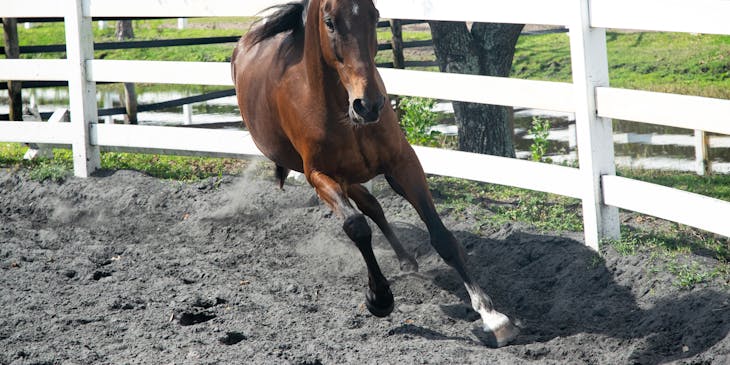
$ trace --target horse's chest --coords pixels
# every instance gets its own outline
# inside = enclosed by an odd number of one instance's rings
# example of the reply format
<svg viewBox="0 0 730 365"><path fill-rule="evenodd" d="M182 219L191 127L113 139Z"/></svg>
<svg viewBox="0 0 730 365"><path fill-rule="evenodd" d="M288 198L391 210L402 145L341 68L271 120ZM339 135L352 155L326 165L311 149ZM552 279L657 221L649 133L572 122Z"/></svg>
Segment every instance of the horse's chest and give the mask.
<svg viewBox="0 0 730 365"><path fill-rule="evenodd" d="M350 182L363 182L368 180L380 173L381 161L381 157L374 148L364 141L344 139L346 140L324 142L319 150L320 151L314 159L315 164L319 165L320 169L334 177Z"/></svg>

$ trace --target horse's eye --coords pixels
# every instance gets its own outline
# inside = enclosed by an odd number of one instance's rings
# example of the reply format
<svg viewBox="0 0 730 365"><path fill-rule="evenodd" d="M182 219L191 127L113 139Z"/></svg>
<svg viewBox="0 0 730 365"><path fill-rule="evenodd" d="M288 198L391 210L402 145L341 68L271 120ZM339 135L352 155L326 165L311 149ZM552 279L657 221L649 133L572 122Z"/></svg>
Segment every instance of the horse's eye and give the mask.
<svg viewBox="0 0 730 365"><path fill-rule="evenodd" d="M331 18L328 17L324 19L324 22L329 31L334 31L334 24Z"/></svg>

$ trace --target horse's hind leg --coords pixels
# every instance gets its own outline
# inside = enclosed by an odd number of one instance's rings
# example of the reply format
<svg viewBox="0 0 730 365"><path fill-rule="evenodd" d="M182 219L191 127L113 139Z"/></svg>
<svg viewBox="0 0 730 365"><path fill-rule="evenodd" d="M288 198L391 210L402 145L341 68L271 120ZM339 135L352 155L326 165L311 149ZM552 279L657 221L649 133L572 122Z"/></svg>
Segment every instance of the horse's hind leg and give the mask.
<svg viewBox="0 0 730 365"><path fill-rule="evenodd" d="M284 184L291 170L285 167L284 167L277 164L275 168L275 176L279 184L280 189L283 189Z"/></svg>
<svg viewBox="0 0 730 365"><path fill-rule="evenodd" d="M315 171L308 174L309 181L315 188L319 197L327 203L337 215L344 219L343 229L348 236L356 245L364 259L368 270L368 290L366 294L366 304L368 309L373 315L381 317L389 315L393 311L394 300L387 280L382 273L372 249L372 233L364 215L353 208L339 184L324 174Z"/></svg>
<svg viewBox="0 0 730 365"><path fill-rule="evenodd" d="M446 229L436 211L428 188L422 168L414 152L405 153L405 158L385 177L393 189L409 201L417 211L427 227L431 238L431 244L446 263L455 269L461 277L471 300L472 308L479 313L483 322L483 328L488 336L488 345L498 347L506 344L516 337L519 331L505 315L495 310L491 300L473 279L466 266L465 253L463 248L450 231Z"/></svg>
<svg viewBox="0 0 730 365"><path fill-rule="evenodd" d="M395 235L386 219L382 208L377 199L360 184L354 184L349 186L348 191L348 195L355 202L357 206L362 212L373 220L383 233L393 249L399 261L401 270L411 272L418 271L418 265L414 256L405 250L396 235Z"/></svg>

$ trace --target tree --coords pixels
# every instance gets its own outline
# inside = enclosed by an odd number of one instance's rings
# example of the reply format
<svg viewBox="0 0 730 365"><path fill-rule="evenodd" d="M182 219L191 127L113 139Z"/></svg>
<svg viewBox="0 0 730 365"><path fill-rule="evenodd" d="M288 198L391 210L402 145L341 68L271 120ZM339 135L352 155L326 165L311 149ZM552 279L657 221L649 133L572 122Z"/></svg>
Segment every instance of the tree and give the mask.
<svg viewBox="0 0 730 365"><path fill-rule="evenodd" d="M134 34L132 20L118 20L116 26L116 30L115 35L117 40L134 39Z"/></svg>
<svg viewBox="0 0 730 365"><path fill-rule="evenodd" d="M17 19L13 18L2 18L4 35L5 53L6 58L11 59L16 59L20 57L19 44L17 28ZM22 85L20 81L10 80L7 83L8 92L10 100L9 107L9 120L14 121L22 121L23 108L22 101Z"/></svg>
<svg viewBox="0 0 730 365"><path fill-rule="evenodd" d="M442 72L473 74L493 76L509 76L514 55L516 42L524 26L523 24L509 24L475 23L469 28L465 22L444 22L430 21L430 25L437 61ZM512 107L460 102L453 102L456 122L459 128L459 150L514 158Z"/></svg>

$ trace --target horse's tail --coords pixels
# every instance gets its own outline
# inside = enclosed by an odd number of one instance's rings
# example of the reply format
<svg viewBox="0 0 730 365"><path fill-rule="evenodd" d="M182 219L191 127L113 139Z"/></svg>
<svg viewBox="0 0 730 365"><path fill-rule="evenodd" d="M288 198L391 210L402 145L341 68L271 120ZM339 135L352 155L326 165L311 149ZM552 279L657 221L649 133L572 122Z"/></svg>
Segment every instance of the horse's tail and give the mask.
<svg viewBox="0 0 730 365"><path fill-rule="evenodd" d="M276 5L268 8L263 11L276 10L273 14L258 21L253 25L251 30L246 34L246 38L250 43L250 45L254 45L266 39L287 31L291 31L294 33L302 32L304 28L304 13L308 6L309 0L304 0L300 2L294 2L280 5Z"/></svg>

